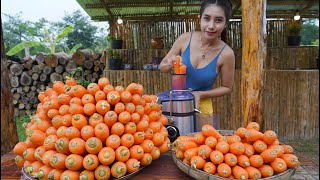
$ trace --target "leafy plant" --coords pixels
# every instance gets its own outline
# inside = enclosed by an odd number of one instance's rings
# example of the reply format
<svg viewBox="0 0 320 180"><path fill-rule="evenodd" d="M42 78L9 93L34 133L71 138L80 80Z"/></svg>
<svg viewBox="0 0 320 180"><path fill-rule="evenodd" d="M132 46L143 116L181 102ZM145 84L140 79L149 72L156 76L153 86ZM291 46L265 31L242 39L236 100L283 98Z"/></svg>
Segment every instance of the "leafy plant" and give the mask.
<svg viewBox="0 0 320 180"><path fill-rule="evenodd" d="M84 85L82 86L87 87L91 82L90 80L86 80L84 77L84 75L82 67L77 67L74 73L70 74L69 75L64 77L64 83L66 79L70 78L74 78L76 79L76 83L79 84ZM80 76L77 76L78 72L80 72Z"/></svg>
<svg viewBox="0 0 320 180"><path fill-rule="evenodd" d="M18 53L24 49L25 49L26 46L33 47L37 46L41 46L44 45L40 42L32 41L24 41L26 42L22 42L18 44L11 49L5 54L8 56L12 56Z"/></svg>
<svg viewBox="0 0 320 180"><path fill-rule="evenodd" d="M73 26L69 26L65 28L64 28L62 32L57 35L57 37L51 36L50 37L49 32L47 28L44 28L45 34L44 38L45 42L49 45L48 48L50 49L50 53L55 53L55 48L57 44L58 41L62 38L66 36L69 32L73 30L74 27Z"/></svg>
<svg viewBox="0 0 320 180"><path fill-rule="evenodd" d="M119 51L117 50L116 50L109 48L108 51L108 57L112 59L121 59L121 55Z"/></svg>
<svg viewBox="0 0 320 180"><path fill-rule="evenodd" d="M301 19L299 20L294 20L294 19L290 22L289 27L289 31L290 35L300 35L301 29L302 31Z"/></svg>
<svg viewBox="0 0 320 180"><path fill-rule="evenodd" d="M19 141L22 142L20 141L25 141L26 139L25 127L27 123L29 123L31 120L30 115L26 115L24 116L18 116L15 118L16 124L18 135Z"/></svg>
<svg viewBox="0 0 320 180"><path fill-rule="evenodd" d="M82 43L78 43L80 44L76 44L72 49L70 49L66 46L64 46L62 51L63 51L70 55L75 53L81 46L82 48Z"/></svg>
<svg viewBox="0 0 320 180"><path fill-rule="evenodd" d="M44 31L45 33L44 38L43 36L45 42L44 43L35 41L25 41L18 44L11 49L5 54L8 56L12 56L18 53L24 49L26 45L27 46L32 47L45 45L50 51L51 54L55 53L55 48L57 44L58 41L64 37L71 31L73 30L73 26L69 26L65 28L64 28L62 32L55 37L53 36L54 35L50 36L48 29L44 27ZM70 51L71 53L74 52L83 45L79 44L76 44Z"/></svg>

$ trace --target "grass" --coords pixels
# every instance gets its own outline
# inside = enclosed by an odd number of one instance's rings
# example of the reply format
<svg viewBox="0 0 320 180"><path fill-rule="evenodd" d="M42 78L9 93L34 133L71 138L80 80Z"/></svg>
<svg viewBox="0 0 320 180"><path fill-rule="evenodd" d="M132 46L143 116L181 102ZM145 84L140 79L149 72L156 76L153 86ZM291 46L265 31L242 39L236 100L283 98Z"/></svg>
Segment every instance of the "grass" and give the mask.
<svg viewBox="0 0 320 180"><path fill-rule="evenodd" d="M16 117L16 123L17 131L20 143L21 142L26 140L26 135L25 130L23 126L24 123L27 123L31 121L30 116L28 115L24 116L20 116Z"/></svg>

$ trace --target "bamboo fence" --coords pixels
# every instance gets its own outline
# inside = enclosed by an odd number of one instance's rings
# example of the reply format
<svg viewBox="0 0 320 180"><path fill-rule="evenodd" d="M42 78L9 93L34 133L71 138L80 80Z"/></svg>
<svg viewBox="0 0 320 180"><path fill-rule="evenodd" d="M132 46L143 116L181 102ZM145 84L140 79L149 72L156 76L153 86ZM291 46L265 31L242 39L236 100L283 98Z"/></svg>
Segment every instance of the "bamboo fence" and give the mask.
<svg viewBox="0 0 320 180"><path fill-rule="evenodd" d="M318 65L319 49L315 46L306 46L292 47L287 46L283 47L267 47L267 58L265 64L265 69L283 69L289 70L296 69L317 69ZM143 64L159 64L164 57L167 53L169 49L122 49L120 50L113 50L115 51L119 51L121 55L123 64L132 64L134 70L143 70ZM242 48L235 48L234 51L236 62L236 69L241 69L242 52Z"/></svg>
<svg viewBox="0 0 320 180"><path fill-rule="evenodd" d="M124 49L147 49L151 48L151 38L164 37L164 48L170 48L176 39L184 32L197 31L200 29L200 23L198 18L187 18L174 21L166 20L168 21L127 21L120 25L116 24L112 24L112 29L116 29L113 32L113 37L121 37L123 41L124 45L123 44ZM287 46L288 27L290 20L267 20L267 46L272 47ZM241 21L230 21L228 25L227 31L227 35L226 40L228 45L233 48L241 48L242 36Z"/></svg>

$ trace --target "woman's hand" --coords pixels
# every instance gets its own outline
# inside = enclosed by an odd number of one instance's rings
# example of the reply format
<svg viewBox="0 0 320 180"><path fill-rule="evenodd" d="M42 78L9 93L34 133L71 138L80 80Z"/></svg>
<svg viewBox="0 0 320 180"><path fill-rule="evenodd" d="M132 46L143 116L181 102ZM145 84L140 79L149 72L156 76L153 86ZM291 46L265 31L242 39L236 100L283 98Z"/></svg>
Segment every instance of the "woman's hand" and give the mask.
<svg viewBox="0 0 320 180"><path fill-rule="evenodd" d="M170 56L167 60L167 65L171 70L173 68L175 60L176 59L175 56Z"/></svg>
<svg viewBox="0 0 320 180"><path fill-rule="evenodd" d="M194 91L190 92L195 96L195 105L196 109L199 109L200 103L200 95L199 91Z"/></svg>
<svg viewBox="0 0 320 180"><path fill-rule="evenodd" d="M170 72L173 67L175 60L175 56L170 56L167 58L165 57L160 64L160 71L163 72Z"/></svg>

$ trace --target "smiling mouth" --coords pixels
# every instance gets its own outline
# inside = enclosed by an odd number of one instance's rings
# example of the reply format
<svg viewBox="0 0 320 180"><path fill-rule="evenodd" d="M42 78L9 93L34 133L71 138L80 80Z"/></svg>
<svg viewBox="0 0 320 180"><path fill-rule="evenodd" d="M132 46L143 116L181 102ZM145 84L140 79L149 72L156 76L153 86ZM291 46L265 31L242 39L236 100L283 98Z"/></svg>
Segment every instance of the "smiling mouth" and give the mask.
<svg viewBox="0 0 320 180"><path fill-rule="evenodd" d="M207 32L207 34L211 35L217 33L215 32Z"/></svg>

